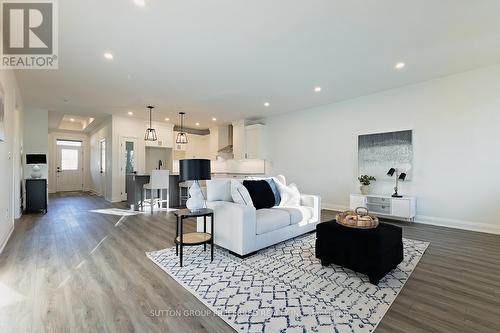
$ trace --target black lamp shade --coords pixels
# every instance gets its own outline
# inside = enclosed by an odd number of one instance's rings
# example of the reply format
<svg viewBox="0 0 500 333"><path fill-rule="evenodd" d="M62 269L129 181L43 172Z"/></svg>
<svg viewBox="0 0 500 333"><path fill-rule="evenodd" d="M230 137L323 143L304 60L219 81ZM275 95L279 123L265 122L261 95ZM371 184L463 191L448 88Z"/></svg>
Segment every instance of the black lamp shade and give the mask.
<svg viewBox="0 0 500 333"><path fill-rule="evenodd" d="M211 161L207 159L185 159L179 161L180 167L180 181L197 180L207 180L211 179Z"/></svg>
<svg viewBox="0 0 500 333"><path fill-rule="evenodd" d="M394 169L396 168L390 168L390 169L387 173L387 175L392 177L394 174L396 170Z"/></svg>
<svg viewBox="0 0 500 333"><path fill-rule="evenodd" d="M407 175L405 174L407 173L401 173L399 177L399 180L404 181Z"/></svg>

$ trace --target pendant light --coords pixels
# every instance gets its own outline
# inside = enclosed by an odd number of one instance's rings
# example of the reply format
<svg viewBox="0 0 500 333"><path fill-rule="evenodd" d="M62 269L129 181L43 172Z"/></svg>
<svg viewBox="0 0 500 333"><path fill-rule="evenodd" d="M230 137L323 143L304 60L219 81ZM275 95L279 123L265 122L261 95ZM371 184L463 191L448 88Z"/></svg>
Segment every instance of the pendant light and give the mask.
<svg viewBox="0 0 500 333"><path fill-rule="evenodd" d="M146 129L144 140L147 141L157 141L157 137L156 132L154 128L152 128L152 109L155 107L151 106L147 106L148 109L149 107L149 128Z"/></svg>
<svg viewBox="0 0 500 333"><path fill-rule="evenodd" d="M188 133L184 132L183 121L184 123L184 117L185 113L183 112L179 112L179 114L181 118L181 125L180 130L176 137L176 144L187 144L188 142L187 134Z"/></svg>

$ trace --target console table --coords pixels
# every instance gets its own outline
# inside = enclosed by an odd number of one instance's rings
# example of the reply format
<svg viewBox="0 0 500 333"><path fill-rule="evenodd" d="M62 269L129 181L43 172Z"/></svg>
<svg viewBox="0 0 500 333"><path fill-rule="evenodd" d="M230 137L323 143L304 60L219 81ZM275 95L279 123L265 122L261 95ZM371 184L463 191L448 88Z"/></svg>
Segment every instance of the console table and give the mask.
<svg viewBox="0 0 500 333"><path fill-rule="evenodd" d="M383 217L398 219L403 219L407 221L413 221L416 214L416 198L406 196L399 198L395 198L390 196L373 194L364 195L360 194L350 194L350 209L353 210L358 207L363 207L368 209L370 213Z"/></svg>
<svg viewBox="0 0 500 333"><path fill-rule="evenodd" d="M47 179L25 179L26 199L26 206L25 208L26 212L34 212L42 210L46 213L48 212L47 205Z"/></svg>
<svg viewBox="0 0 500 333"><path fill-rule="evenodd" d="M176 217L176 235L175 239L176 249L176 255L180 256L180 268L183 264L183 246L187 246L204 245L204 251L206 251L206 244L211 244L211 262L213 261L214 251L214 213L212 209L203 208L195 211L192 211L187 209L183 209L175 211L174 214ZM204 225L204 231L202 232L183 233L183 223L186 218L196 218L199 217L203 217ZM207 217L210 217L211 223L211 233L207 233L206 223L207 225Z"/></svg>

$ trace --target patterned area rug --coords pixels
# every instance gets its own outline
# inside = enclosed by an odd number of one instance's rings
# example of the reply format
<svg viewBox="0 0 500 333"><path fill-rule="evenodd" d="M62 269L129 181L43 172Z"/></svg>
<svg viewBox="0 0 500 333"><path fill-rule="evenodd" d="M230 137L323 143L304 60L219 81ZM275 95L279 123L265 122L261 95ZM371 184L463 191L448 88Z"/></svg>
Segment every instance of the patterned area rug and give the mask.
<svg viewBox="0 0 500 333"><path fill-rule="evenodd" d="M366 276L335 265L323 267L315 256L315 232L269 247L246 259L237 258L221 248L216 247L214 261L210 263L209 245L205 253L202 246L184 247L184 266L179 268L179 260L175 253L175 247L154 252L146 253L148 257L236 330L240 332L372 332L376 327L406 282L430 243L414 240L404 239L404 261L379 282L378 286L371 285Z"/></svg>

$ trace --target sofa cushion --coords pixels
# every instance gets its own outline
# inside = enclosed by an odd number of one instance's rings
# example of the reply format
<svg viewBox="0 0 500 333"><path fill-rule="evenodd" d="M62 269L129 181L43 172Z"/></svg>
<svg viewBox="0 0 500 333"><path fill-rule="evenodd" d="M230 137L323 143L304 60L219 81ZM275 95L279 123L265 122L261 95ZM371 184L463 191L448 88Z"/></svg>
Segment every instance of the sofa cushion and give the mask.
<svg viewBox="0 0 500 333"><path fill-rule="evenodd" d="M295 184L291 184L287 186L286 186L279 182L276 182L276 184L280 193L281 199L280 206L300 206L300 193L296 185Z"/></svg>
<svg viewBox="0 0 500 333"><path fill-rule="evenodd" d="M275 181L273 178L266 178L268 179L263 179L268 182L272 190L275 200L275 206L276 206L280 205L281 199L281 197Z"/></svg>
<svg viewBox="0 0 500 333"><path fill-rule="evenodd" d="M311 219L313 215L313 209L310 207L302 206L299 206L295 207L275 207L271 209L273 209L286 211L290 216L290 220L291 224L296 224L304 220L306 221Z"/></svg>
<svg viewBox="0 0 500 333"><path fill-rule="evenodd" d="M248 206L254 206L252 199L246 187L241 183L237 181L233 180L231 180L230 185L232 200L236 203Z"/></svg>
<svg viewBox="0 0 500 333"><path fill-rule="evenodd" d="M277 181L286 186L286 179L284 175L280 174L281 175L278 175L274 177L276 181Z"/></svg>
<svg viewBox="0 0 500 333"><path fill-rule="evenodd" d="M231 189L231 180L227 179L215 179L206 181L207 187L207 201L227 201L232 202Z"/></svg>
<svg viewBox="0 0 500 333"><path fill-rule="evenodd" d="M283 210L273 209L261 209L256 211L256 234L258 235L266 233L283 228L290 225L290 215L287 211Z"/></svg>
<svg viewBox="0 0 500 333"><path fill-rule="evenodd" d="M243 184L247 189L252 199L253 204L256 209L270 208L275 206L275 198L271 187L269 183L265 180L244 180Z"/></svg>
<svg viewBox="0 0 500 333"><path fill-rule="evenodd" d="M248 176L244 179L249 180L264 180L268 182L271 187L272 190L275 198L275 206L279 205L281 201L281 196L279 191L278 188L277 182L282 182L279 180L285 180L284 176L280 175L276 177L262 177Z"/></svg>

